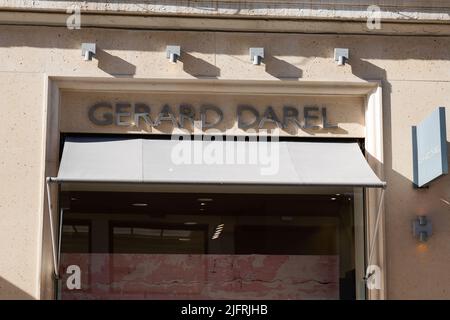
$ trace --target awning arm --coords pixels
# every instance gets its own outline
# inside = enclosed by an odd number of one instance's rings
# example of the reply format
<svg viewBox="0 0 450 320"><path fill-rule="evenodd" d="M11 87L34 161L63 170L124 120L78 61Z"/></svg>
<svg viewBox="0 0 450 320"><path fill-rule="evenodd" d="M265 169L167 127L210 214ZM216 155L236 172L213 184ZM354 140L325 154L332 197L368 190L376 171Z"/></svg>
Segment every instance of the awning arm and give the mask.
<svg viewBox="0 0 450 320"><path fill-rule="evenodd" d="M51 199L51 183L54 182L53 177L47 177L46 180L46 187L47 197L48 211L50 230L51 235L52 255L53 259L54 271L56 279L59 279L59 255L58 253L59 243L57 247L56 241L57 242L55 234L55 230L53 218L53 207Z"/></svg>
<svg viewBox="0 0 450 320"><path fill-rule="evenodd" d="M375 248L375 243L377 238L378 232L378 230L380 223L382 212L383 200L384 202L385 186L381 191L381 193L378 208L377 216L376 218L374 230L369 249L369 255L367 265L368 268L371 265ZM370 269L367 269L366 274L363 280L367 281L373 274L369 274L368 271Z"/></svg>

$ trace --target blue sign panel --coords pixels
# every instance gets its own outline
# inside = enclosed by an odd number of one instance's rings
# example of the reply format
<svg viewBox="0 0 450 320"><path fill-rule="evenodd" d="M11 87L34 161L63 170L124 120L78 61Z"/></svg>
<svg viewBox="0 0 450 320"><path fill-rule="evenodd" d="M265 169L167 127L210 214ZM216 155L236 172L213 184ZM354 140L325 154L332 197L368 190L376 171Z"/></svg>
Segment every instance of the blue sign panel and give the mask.
<svg viewBox="0 0 450 320"><path fill-rule="evenodd" d="M414 182L419 188L427 184L431 181L443 175L448 173L447 144L446 138L445 107L439 107L437 109L418 125L412 127L413 143L413 155L414 177Z"/></svg>

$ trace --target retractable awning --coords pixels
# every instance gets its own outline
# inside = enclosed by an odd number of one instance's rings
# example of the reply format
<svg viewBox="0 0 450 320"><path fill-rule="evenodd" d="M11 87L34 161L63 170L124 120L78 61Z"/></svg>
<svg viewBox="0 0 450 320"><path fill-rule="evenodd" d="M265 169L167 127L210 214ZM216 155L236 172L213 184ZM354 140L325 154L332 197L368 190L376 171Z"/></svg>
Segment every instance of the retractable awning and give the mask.
<svg viewBox="0 0 450 320"><path fill-rule="evenodd" d="M384 187L385 183L378 178L368 164L361 150L356 142L282 142L178 140L107 138L83 138L67 138L64 145L58 176L50 179L54 182L113 183L174 184L285 186L333 186L356 187Z"/></svg>

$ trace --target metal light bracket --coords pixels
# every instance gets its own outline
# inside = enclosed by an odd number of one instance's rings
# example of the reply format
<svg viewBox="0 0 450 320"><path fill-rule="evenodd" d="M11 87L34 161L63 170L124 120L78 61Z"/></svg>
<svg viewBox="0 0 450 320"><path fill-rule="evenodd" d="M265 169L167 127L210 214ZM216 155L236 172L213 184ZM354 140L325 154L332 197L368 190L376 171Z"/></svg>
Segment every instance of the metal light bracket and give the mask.
<svg viewBox="0 0 450 320"><path fill-rule="evenodd" d="M172 63L176 63L179 58L180 58L181 54L181 47L176 45L168 45L166 48L166 58L170 60Z"/></svg>
<svg viewBox="0 0 450 320"><path fill-rule="evenodd" d="M89 61L93 59L91 58L96 55L96 44L94 43L82 43L82 48L81 46L82 52L82 54L81 54L84 58L85 61Z"/></svg>
<svg viewBox="0 0 450 320"><path fill-rule="evenodd" d="M249 51L250 55L250 59L254 65L260 65L262 61L264 58L264 48L250 48Z"/></svg>
<svg viewBox="0 0 450 320"><path fill-rule="evenodd" d="M421 242L426 242L428 239L432 234L432 224L426 216L419 216L417 219L413 220L413 235Z"/></svg>
<svg viewBox="0 0 450 320"><path fill-rule="evenodd" d="M346 62L349 58L349 49L347 48L335 48L334 51L334 59L339 66L344 66Z"/></svg>

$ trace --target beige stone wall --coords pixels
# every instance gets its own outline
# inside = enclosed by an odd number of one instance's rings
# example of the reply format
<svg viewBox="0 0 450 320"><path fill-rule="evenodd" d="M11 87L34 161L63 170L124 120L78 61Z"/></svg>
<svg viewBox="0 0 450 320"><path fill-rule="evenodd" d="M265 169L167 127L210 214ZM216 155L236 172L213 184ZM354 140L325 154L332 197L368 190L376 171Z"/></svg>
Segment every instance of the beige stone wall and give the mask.
<svg viewBox="0 0 450 320"><path fill-rule="evenodd" d="M449 83L444 81L393 82L391 95L385 96L386 120L385 140L386 150L385 164L389 186L387 191L386 230L388 236L386 241L388 294L390 298L404 298L419 299L423 298L444 299L450 299L450 276L445 271L445 265L450 265L450 176L443 177L431 184L429 189L415 190L411 187L412 174L410 126L417 124L429 114L436 106L446 106L447 140L448 147L450 139L450 108L448 102ZM432 221L434 234L426 244L420 245L411 235L411 226L407 223L417 215L427 215Z"/></svg>
<svg viewBox="0 0 450 320"><path fill-rule="evenodd" d="M39 278L41 255L41 241L43 190L42 151L43 131L44 75L39 73L28 73L0 72L0 95L2 103L0 107L1 118L0 133L0 220L0 299L14 298L31 299L40 297Z"/></svg>
<svg viewBox="0 0 450 320"><path fill-rule="evenodd" d="M44 101L46 76L109 77L152 79L195 79L308 81L352 81L381 80L383 85L384 167L387 182L386 221L387 298L450 298L448 267L450 263L450 176L444 177L425 190L414 190L412 186L411 125L415 124L439 105L447 106L447 123L450 124L450 112L448 103L450 58L450 39L446 37L409 36L403 37L347 35L267 34L212 32L180 32L92 29L71 30L61 27L2 26L0 30L0 89L2 117L0 208L2 219L0 226L0 253L8 258L0 261L0 288L5 283L10 289L0 291L0 297L21 297L48 298L52 292L46 285L39 289L43 207L43 120L47 105ZM411 220L418 214L428 214L434 223L434 234L425 246L419 246L411 233ZM338 67L332 59L334 47L349 47L351 58L347 67ZM164 56L166 44L180 44L183 50L181 62L171 65ZM83 62L80 47L82 42L97 42L99 55L91 62ZM248 47L261 46L266 48L265 64L253 67L248 56ZM450 141L450 129L446 137Z"/></svg>

